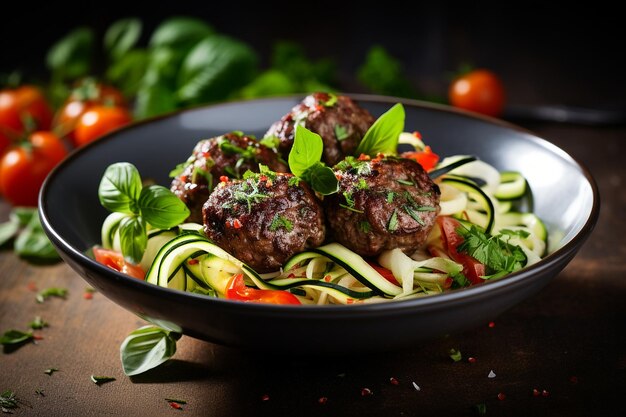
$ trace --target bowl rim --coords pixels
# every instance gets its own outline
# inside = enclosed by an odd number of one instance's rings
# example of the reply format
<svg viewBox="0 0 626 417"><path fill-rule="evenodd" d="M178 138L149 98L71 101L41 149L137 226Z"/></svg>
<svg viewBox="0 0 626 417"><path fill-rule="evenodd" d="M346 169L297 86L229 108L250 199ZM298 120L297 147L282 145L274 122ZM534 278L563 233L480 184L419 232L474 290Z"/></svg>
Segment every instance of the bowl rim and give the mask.
<svg viewBox="0 0 626 417"><path fill-rule="evenodd" d="M56 247L76 262L88 269L95 269L100 274L121 282L126 285L162 296L184 299L190 298L198 302L216 303L222 308L231 308L257 314L283 314L287 312L291 315L318 317L334 317L339 312L344 316L362 316L386 314L394 314L436 308L452 303L472 302L487 294L509 291L513 287L521 286L534 277L541 277L540 271L548 269L559 260L576 251L590 235L598 220L600 208L600 196L597 183L586 166L564 150L529 130L504 120L440 104L411 99L369 94L337 93L346 95L359 102L369 102L373 104L390 104L401 103L410 107L432 110L493 124L525 135L525 139L530 141L570 162L580 170L591 188L593 199L591 210L583 226L569 241L531 266L510 274L500 279L482 284L424 297L380 303L357 303L349 305L301 305L297 306L250 303L245 303L176 290L151 284L126 275L100 264L67 242L52 225L47 213L46 197L53 180L72 162L93 147L99 146L115 137L122 132L143 127L156 121L179 117L184 114L207 110L216 107L235 106L247 103L271 101L301 100L304 94L297 94L262 98L227 101L191 107L144 119L123 127L71 152L62 162L53 169L44 182L38 197L38 211L44 231Z"/></svg>

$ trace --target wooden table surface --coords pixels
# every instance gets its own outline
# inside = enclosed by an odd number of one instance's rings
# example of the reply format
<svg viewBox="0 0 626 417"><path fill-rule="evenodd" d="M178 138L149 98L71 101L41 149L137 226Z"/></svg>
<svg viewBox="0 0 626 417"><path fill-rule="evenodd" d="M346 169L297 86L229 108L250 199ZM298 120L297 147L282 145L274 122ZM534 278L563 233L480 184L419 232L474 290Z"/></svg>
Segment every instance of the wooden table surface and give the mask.
<svg viewBox="0 0 626 417"><path fill-rule="evenodd" d="M202 416L275 415L347 416L476 415L475 405L484 404L488 416L569 416L626 415L626 287L626 192L626 170L623 160L626 149L626 129L622 127L595 128L552 124L526 124L528 128L566 150L589 168L599 184L602 200L600 219L592 235L569 266L538 294L478 328L398 352L319 358L290 358L243 352L187 337L180 339L174 360L146 374L131 379L122 374L118 347L129 332L146 323L99 294L85 300L86 283L66 265L32 266L7 249L0 251L0 330L27 329L28 323L39 315L51 325L35 333L43 338L9 353L0 353L0 391L11 390L23 401L15 416L156 416L177 415ZM66 299L53 298L37 304L34 290L55 286L70 289ZM115 381L98 386L89 380L92 374L116 377ZM186 399L183 412L171 408L165 398ZM453 363L447 352L452 348L460 350L464 359ZM9 207L0 200L0 220L7 220ZM44 373L49 368L59 369L51 375ZM362 395L365 388L373 394Z"/></svg>

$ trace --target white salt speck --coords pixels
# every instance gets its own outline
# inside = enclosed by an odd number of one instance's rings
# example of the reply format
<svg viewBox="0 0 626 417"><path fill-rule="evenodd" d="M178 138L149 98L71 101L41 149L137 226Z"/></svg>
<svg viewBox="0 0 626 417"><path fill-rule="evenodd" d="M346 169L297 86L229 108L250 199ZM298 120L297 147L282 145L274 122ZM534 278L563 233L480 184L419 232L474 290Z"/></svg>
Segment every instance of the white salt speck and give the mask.
<svg viewBox="0 0 626 417"><path fill-rule="evenodd" d="M412 384L416 391L420 391L422 389L415 383L417 382L412 382Z"/></svg>
<svg viewBox="0 0 626 417"><path fill-rule="evenodd" d="M488 375L488 378L495 378L496 376L496 375L492 369Z"/></svg>

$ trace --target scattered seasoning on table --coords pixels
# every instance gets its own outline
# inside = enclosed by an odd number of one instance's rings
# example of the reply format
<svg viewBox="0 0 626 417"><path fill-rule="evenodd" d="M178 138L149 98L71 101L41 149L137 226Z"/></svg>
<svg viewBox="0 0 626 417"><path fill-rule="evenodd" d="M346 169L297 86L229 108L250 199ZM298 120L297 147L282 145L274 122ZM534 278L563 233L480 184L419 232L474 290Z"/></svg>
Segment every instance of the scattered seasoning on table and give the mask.
<svg viewBox="0 0 626 417"><path fill-rule="evenodd" d="M109 382L115 381L117 379L116 378L108 376L101 376L91 375L91 378L90 376L91 381L97 385L100 385Z"/></svg>
<svg viewBox="0 0 626 417"><path fill-rule="evenodd" d="M412 384L415 390L417 391L421 391L421 389L416 382L413 381Z"/></svg>
<svg viewBox="0 0 626 417"><path fill-rule="evenodd" d="M164 399L168 402L172 402L177 403L183 405L181 404L186 404L188 403L184 400L177 399L173 398L166 398Z"/></svg>
<svg viewBox="0 0 626 417"><path fill-rule="evenodd" d="M449 355L451 359L455 362L458 362L462 360L462 355L460 351L461 350L459 350L452 348L449 351Z"/></svg>
<svg viewBox="0 0 626 417"><path fill-rule="evenodd" d="M6 390L0 394L0 409L3 413L12 414L10 410L15 409L19 407L18 402L19 404L20 400L16 398L15 393L9 390Z"/></svg>
<svg viewBox="0 0 626 417"><path fill-rule="evenodd" d="M491 321L490 323L489 321L488 327L490 328L494 328L495 326L495 322Z"/></svg>
<svg viewBox="0 0 626 417"><path fill-rule="evenodd" d="M495 378L496 376L495 372L492 370L491 369L488 375L488 378Z"/></svg>
<svg viewBox="0 0 626 417"><path fill-rule="evenodd" d="M33 336L32 332L23 332L18 330L10 329L0 336L0 344L4 346L11 346L16 348L24 344L29 341L33 340Z"/></svg>
<svg viewBox="0 0 626 417"><path fill-rule="evenodd" d="M43 389L38 389L34 391L36 392L35 393L40 396L43 397L45 397L45 393L44 393Z"/></svg>
<svg viewBox="0 0 626 417"><path fill-rule="evenodd" d="M93 299L93 293L91 292L86 292L83 294L83 298L87 300L89 300Z"/></svg>
<svg viewBox="0 0 626 417"><path fill-rule="evenodd" d="M39 316L36 316L33 321L29 323L29 327L32 329L37 330L43 329L44 327L48 327L48 323Z"/></svg>
<svg viewBox="0 0 626 417"><path fill-rule="evenodd" d="M533 388L532 393L534 397L538 397L540 395L540 391L536 388Z"/></svg>
<svg viewBox="0 0 626 417"><path fill-rule="evenodd" d="M261 400L264 401L269 401L270 397L268 394L264 394L261 396Z"/></svg>
<svg viewBox="0 0 626 417"><path fill-rule="evenodd" d="M41 335L37 334L33 334L33 340L38 341L42 340L45 338Z"/></svg>
<svg viewBox="0 0 626 417"><path fill-rule="evenodd" d="M33 292L36 292L38 289L36 285L33 281L30 281L27 285L27 289Z"/></svg>
<svg viewBox="0 0 626 417"><path fill-rule="evenodd" d="M171 407L178 410L183 410L183 408L179 403L172 401L167 403L171 406L169 407Z"/></svg>
<svg viewBox="0 0 626 417"><path fill-rule="evenodd" d="M390 377L389 380L389 382L393 385L397 386L399 385L399 381L394 377Z"/></svg>
<svg viewBox="0 0 626 417"><path fill-rule="evenodd" d="M477 359L474 357L469 357L468 360L469 363L476 363Z"/></svg>
<svg viewBox="0 0 626 417"><path fill-rule="evenodd" d="M57 372L60 370L56 368L49 368L44 371L44 373L50 376L55 372Z"/></svg>
<svg viewBox="0 0 626 417"><path fill-rule="evenodd" d="M38 293L35 300L39 303L43 303L47 298L54 296L54 297L65 298L68 293L68 289L64 288L51 287L43 290Z"/></svg>
<svg viewBox="0 0 626 417"><path fill-rule="evenodd" d="M373 395L373 391L370 389L366 387L365 387L361 389L361 396L366 397L364 396L369 396Z"/></svg>
<svg viewBox="0 0 626 417"><path fill-rule="evenodd" d="M576 376L570 376L569 381L569 382L573 384L577 384L578 382L578 377Z"/></svg>
<svg viewBox="0 0 626 417"><path fill-rule="evenodd" d="M486 404L482 403L474 405L474 408L477 414L483 416L481 415L486 415Z"/></svg>
<svg viewBox="0 0 626 417"><path fill-rule="evenodd" d="M323 396L319 398L318 401L319 404L324 405L327 403L328 399L326 396Z"/></svg>
<svg viewBox="0 0 626 417"><path fill-rule="evenodd" d="M501 392L497 394L497 396L498 400L503 401L505 398L506 400L506 395L503 393Z"/></svg>
<svg viewBox="0 0 626 417"><path fill-rule="evenodd" d="M544 389L541 394L544 397L548 397L549 395L549 391L548 391Z"/></svg>

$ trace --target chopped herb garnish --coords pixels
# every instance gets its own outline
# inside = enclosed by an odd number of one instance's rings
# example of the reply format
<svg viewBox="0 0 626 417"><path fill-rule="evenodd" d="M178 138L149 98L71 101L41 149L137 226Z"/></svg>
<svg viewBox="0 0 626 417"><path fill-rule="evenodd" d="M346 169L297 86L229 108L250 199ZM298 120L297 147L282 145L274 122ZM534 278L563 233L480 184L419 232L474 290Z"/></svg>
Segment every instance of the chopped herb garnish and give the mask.
<svg viewBox="0 0 626 417"><path fill-rule="evenodd" d="M270 196L259 191L257 183L253 179L249 179L245 182L240 184L238 188L233 192L233 196L234 200L240 203L245 203L248 209L248 213L250 213L252 209L252 205L258 203L262 201L266 198L269 198ZM222 206L225 208L230 208L230 204L228 202Z"/></svg>
<svg viewBox="0 0 626 417"><path fill-rule="evenodd" d="M362 210L357 209L353 207L347 206L349 205L341 204L340 202L339 206L348 210L358 213L364 213L364 211Z"/></svg>
<svg viewBox="0 0 626 417"><path fill-rule="evenodd" d="M48 323L41 318L40 316L36 316L34 320L30 323L29 322L29 326L31 329L38 330L48 326Z"/></svg>
<svg viewBox="0 0 626 417"><path fill-rule="evenodd" d="M398 179L395 181L398 182L400 184L409 186L413 186L415 185L414 182L408 180Z"/></svg>
<svg viewBox="0 0 626 417"><path fill-rule="evenodd" d="M43 389L37 389L36 388L35 393L38 395L42 397L45 397L45 394Z"/></svg>
<svg viewBox="0 0 626 417"><path fill-rule="evenodd" d="M65 298L68 293L68 289L64 288L51 287L43 290L38 293L35 300L39 303L43 303L46 299L50 297L54 297Z"/></svg>
<svg viewBox="0 0 626 417"><path fill-rule="evenodd" d="M345 126L339 124L335 124L334 129L335 136L338 141L341 141L346 139L349 137L348 130Z"/></svg>
<svg viewBox="0 0 626 417"><path fill-rule="evenodd" d="M369 175L371 172L371 166L368 160L360 160L352 156L347 156L344 160L340 161L335 167L337 169L343 171L348 171L353 170L358 175Z"/></svg>
<svg viewBox="0 0 626 417"><path fill-rule="evenodd" d="M189 163L190 162L186 161L176 165L176 167L169 172L169 176L170 178L174 178L182 174L189 164Z"/></svg>
<svg viewBox="0 0 626 417"><path fill-rule="evenodd" d="M14 392L7 390L0 394L0 407L3 413L12 413L8 410L19 408L19 401L16 397Z"/></svg>
<svg viewBox="0 0 626 417"><path fill-rule="evenodd" d="M328 93L329 98L326 101L320 100L319 103L320 104L326 107L331 107L338 102L338 98L335 94L331 93Z"/></svg>
<svg viewBox="0 0 626 417"><path fill-rule="evenodd" d="M450 358L455 362L458 362L462 360L462 355L460 351L456 349L453 348L449 350L449 354Z"/></svg>
<svg viewBox="0 0 626 417"><path fill-rule="evenodd" d="M366 233L366 234L371 232L371 224L367 221L362 221L358 223L358 227L361 232Z"/></svg>
<svg viewBox="0 0 626 417"><path fill-rule="evenodd" d="M299 184L301 180L300 178L296 176L291 176L293 177L289 177L288 182L288 186L299 186Z"/></svg>
<svg viewBox="0 0 626 417"><path fill-rule="evenodd" d="M355 204L352 193L347 191L344 191L343 194L344 197L347 205L348 206L352 208L353 208Z"/></svg>
<svg viewBox="0 0 626 417"><path fill-rule="evenodd" d="M91 378L91 381L98 385L105 384L103 383L111 382L116 380L116 378L108 376L99 376L91 375L90 380Z"/></svg>
<svg viewBox="0 0 626 417"><path fill-rule="evenodd" d="M481 416L486 415L486 404L482 403L478 404L477 403L474 407L476 411L477 414Z"/></svg>
<svg viewBox="0 0 626 417"><path fill-rule="evenodd" d="M387 197L386 199L387 203L392 203L394 199L395 193L393 192L389 192L387 193Z"/></svg>
<svg viewBox="0 0 626 417"><path fill-rule="evenodd" d="M180 404L186 404L188 403L184 400L177 399L171 398L166 398L164 399L168 402L172 402Z"/></svg>
<svg viewBox="0 0 626 417"><path fill-rule="evenodd" d="M209 171L205 169L198 167L194 167L191 178L191 182L194 184L198 184L200 178L203 178L207 185L210 190L213 188L213 177Z"/></svg>
<svg viewBox="0 0 626 417"><path fill-rule="evenodd" d="M418 214L414 208L409 205L404 205L403 208L406 213L415 220L418 224L423 225L425 224Z"/></svg>
<svg viewBox="0 0 626 417"><path fill-rule="evenodd" d="M226 166L224 169L225 173L231 177L232 178L239 178L239 175L232 166Z"/></svg>
<svg viewBox="0 0 626 417"><path fill-rule="evenodd" d="M369 188L369 187L365 179L363 178L359 178L359 180L357 184L356 183L356 188L360 190L365 190Z"/></svg>
<svg viewBox="0 0 626 417"><path fill-rule="evenodd" d="M283 228L290 232L293 230L293 223L289 220L283 216L279 214L275 214L275 215L269 227L270 231L275 231L281 228Z"/></svg>
<svg viewBox="0 0 626 417"><path fill-rule="evenodd" d="M269 135L264 137L260 140L260 144L269 148L273 149L277 149L280 143L280 139L277 136L273 135Z"/></svg>
<svg viewBox="0 0 626 417"><path fill-rule="evenodd" d="M391 216L387 227L388 231L393 232L397 230L398 226L398 216L397 211L395 208Z"/></svg>
<svg viewBox="0 0 626 417"><path fill-rule="evenodd" d="M33 340L33 332L23 332L18 330L10 329L3 334L0 338L0 344L4 346L9 346L9 345L13 346L17 345Z"/></svg>
<svg viewBox="0 0 626 417"><path fill-rule="evenodd" d="M49 368L44 371L44 373L50 376L55 372L57 372L60 370L56 368Z"/></svg>

